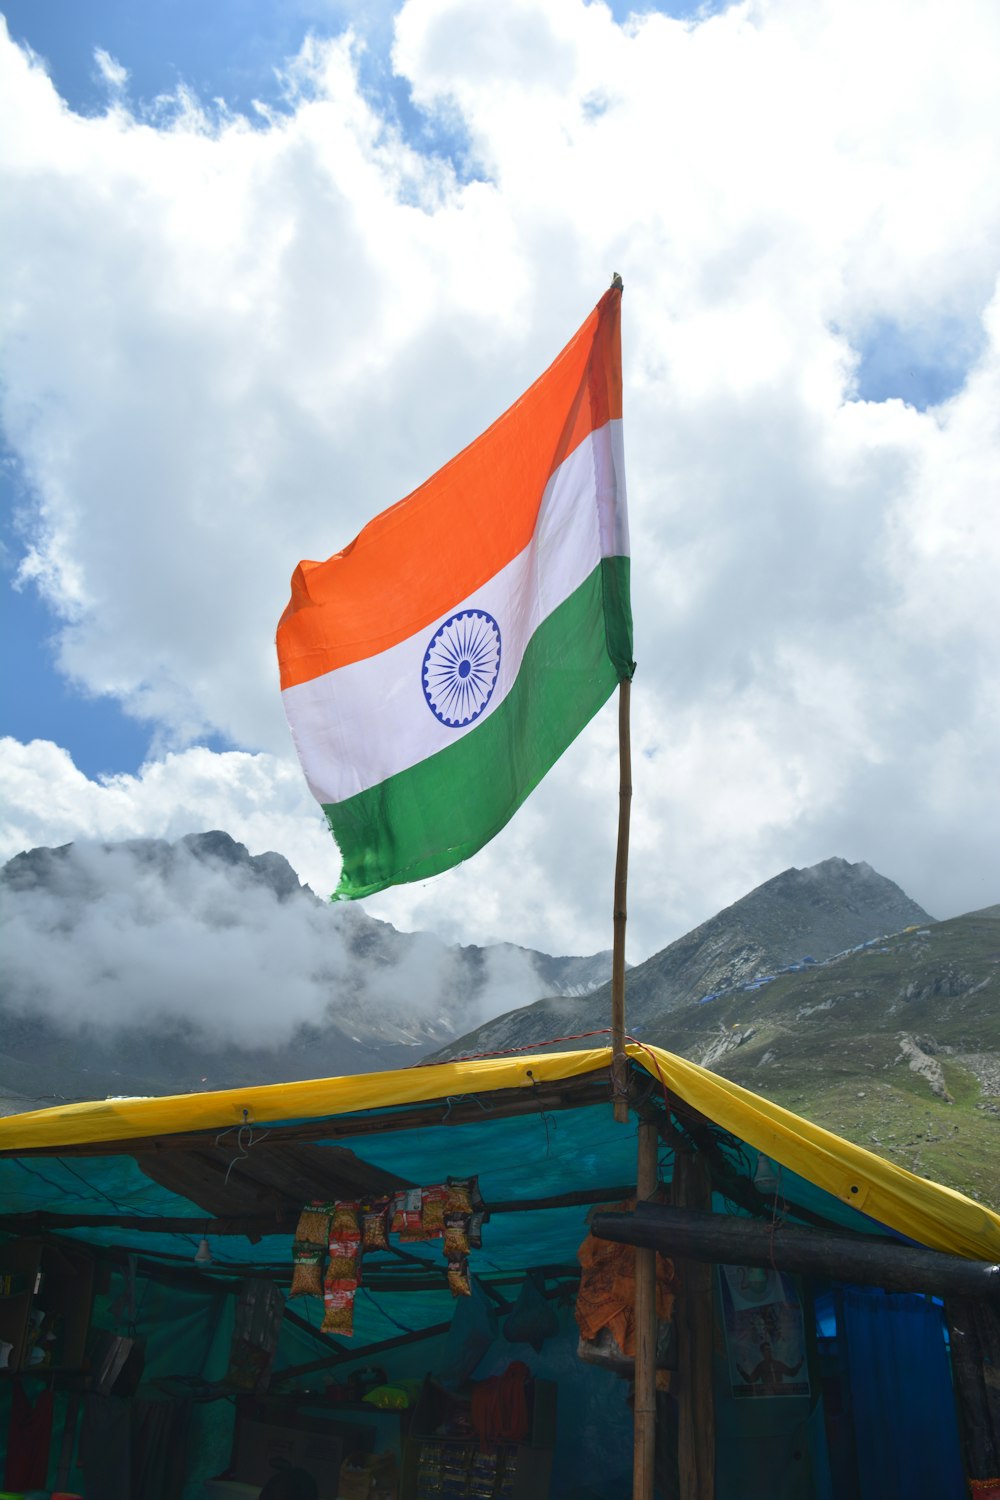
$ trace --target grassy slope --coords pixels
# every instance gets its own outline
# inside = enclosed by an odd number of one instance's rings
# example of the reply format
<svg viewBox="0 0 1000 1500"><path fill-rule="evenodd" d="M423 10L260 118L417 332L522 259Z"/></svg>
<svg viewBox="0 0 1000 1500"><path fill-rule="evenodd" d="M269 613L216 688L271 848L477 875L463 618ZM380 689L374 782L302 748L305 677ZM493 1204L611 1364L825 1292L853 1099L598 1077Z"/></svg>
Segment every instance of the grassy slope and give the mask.
<svg viewBox="0 0 1000 1500"><path fill-rule="evenodd" d="M912 932L896 935L878 946L799 973L784 975L756 992L739 992L668 1015L647 1028L644 1038L683 1054L919 1174L956 1187L1000 1210L1000 906L929 927L927 937Z"/></svg>

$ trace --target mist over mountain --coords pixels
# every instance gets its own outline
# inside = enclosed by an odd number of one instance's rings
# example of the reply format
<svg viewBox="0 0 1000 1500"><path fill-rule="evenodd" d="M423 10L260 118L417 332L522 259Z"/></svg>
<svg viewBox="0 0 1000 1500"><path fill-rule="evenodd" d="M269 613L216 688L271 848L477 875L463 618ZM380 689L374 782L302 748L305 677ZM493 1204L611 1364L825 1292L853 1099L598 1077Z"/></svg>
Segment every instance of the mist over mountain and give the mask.
<svg viewBox="0 0 1000 1500"><path fill-rule="evenodd" d="M610 956L555 958L508 945L455 947L424 933L403 933L369 916L359 904L321 902L277 852L253 856L223 831L168 841L146 840L32 849L0 869L0 936L5 956L6 984L0 1007L0 1083L22 1094L71 1095L216 1087L369 1071L406 1065L476 1021L551 991L584 994L610 974Z"/></svg>
<svg viewBox="0 0 1000 1500"><path fill-rule="evenodd" d="M253 856L219 831L184 838L31 850L0 869L0 931L7 986L0 1004L0 1111L23 1110L71 1098L212 1088L385 1069L467 1053L553 1045L554 1038L597 1032L578 1046L602 1045L610 1015L610 954L566 959L504 945L457 948L425 933L404 933L368 916L361 904L321 902L279 853ZM779 874L628 972L626 993L628 1031L712 1069L914 1170L1000 1206L1000 906L939 923L871 866L834 859Z"/></svg>

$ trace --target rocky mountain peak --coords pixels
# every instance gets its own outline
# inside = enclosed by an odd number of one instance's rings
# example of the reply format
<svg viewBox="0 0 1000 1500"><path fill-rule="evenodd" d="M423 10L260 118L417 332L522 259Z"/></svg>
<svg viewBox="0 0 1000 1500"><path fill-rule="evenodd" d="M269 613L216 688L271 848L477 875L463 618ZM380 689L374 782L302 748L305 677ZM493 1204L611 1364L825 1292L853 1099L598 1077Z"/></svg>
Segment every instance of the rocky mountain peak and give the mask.
<svg viewBox="0 0 1000 1500"><path fill-rule="evenodd" d="M933 920L894 883L867 865L833 857L805 869L791 868L778 874L630 971L627 986L627 1009L630 1028L639 1032L654 1019L720 991L728 990L797 963L826 958L877 936ZM549 999L497 1018L475 1033L468 1051L537 1044L566 1033L606 1027L610 1013L610 984L579 1000ZM458 1055L470 1038L461 1038L448 1055Z"/></svg>

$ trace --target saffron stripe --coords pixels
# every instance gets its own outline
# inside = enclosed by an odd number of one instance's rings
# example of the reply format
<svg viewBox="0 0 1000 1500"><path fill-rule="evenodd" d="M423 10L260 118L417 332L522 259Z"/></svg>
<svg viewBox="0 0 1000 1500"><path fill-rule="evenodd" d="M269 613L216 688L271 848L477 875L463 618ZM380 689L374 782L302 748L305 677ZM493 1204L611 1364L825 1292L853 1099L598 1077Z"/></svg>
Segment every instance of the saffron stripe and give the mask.
<svg viewBox="0 0 1000 1500"><path fill-rule="evenodd" d="M550 477L588 434L621 417L620 292L612 289L604 297L547 371L483 434L410 495L372 520L349 546L324 562L301 562L292 578L292 596L279 624L277 637L282 689L305 682L354 661L369 658L423 630L477 590L523 550L534 532L539 505Z"/></svg>

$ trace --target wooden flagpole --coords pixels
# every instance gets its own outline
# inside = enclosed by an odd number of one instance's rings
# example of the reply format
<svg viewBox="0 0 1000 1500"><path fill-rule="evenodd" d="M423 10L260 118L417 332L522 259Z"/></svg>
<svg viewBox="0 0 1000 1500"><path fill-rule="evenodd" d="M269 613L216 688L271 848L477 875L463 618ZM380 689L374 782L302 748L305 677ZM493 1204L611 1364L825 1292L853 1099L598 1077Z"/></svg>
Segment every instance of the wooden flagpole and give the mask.
<svg viewBox="0 0 1000 1500"><path fill-rule="evenodd" d="M628 1090L628 1061L625 1049L625 934L627 915L627 877L632 786L631 781L630 720L630 680L626 678L619 683L619 755L620 767L619 818L614 893L611 1010L611 1037L612 1055L611 1076L614 1117L617 1123L627 1123L629 1119Z"/></svg>

